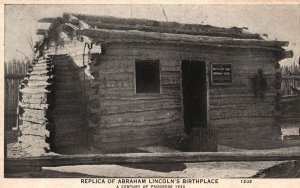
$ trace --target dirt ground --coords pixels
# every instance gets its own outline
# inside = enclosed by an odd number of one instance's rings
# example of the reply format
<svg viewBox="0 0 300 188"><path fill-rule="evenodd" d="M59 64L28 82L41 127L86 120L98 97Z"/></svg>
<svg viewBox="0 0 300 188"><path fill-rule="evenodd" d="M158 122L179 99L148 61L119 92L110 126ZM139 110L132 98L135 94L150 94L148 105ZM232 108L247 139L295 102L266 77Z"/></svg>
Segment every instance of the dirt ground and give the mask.
<svg viewBox="0 0 300 188"><path fill-rule="evenodd" d="M87 176L96 177L161 177L170 177L211 178L247 178L252 177L258 174L259 172L277 165L284 163L285 162L271 161L266 162L216 162L194 163L177 163L155 164L140 164L132 165L134 164L124 165L83 165L71 166L49 167L43 167L43 171L47 177L83 177Z"/></svg>
<svg viewBox="0 0 300 188"><path fill-rule="evenodd" d="M246 162L240 161L242 162L213 162L191 163L171 163L149 164L137 164L115 165L81 165L71 166L49 167L43 167L43 171L46 177L183 177L223 178L229 178L272 177L283 177L287 178L289 177L300 176L300 173L299 162L295 168L293 161L260 161ZM295 146L291 147L281 148L267 150L276 153L292 153L296 151L300 151L300 146ZM149 152L176 152L175 150L164 147L143 147L145 148L139 148ZM245 150L232 148L224 146L219 146L219 151L241 151L257 153L265 150ZM299 172L294 172L296 168Z"/></svg>
<svg viewBox="0 0 300 188"><path fill-rule="evenodd" d="M252 177L263 178L265 177L270 178L282 177L287 178L296 177L300 178L300 161L257 161L255 162L214 162L192 163L141 164L111 165L80 165L70 166L48 167L43 167L42 172L30 174L25 174L17 175L17 177L97 177L185 177L218 178L248 178ZM218 151L223 152L239 152L241 151L257 153L257 152L270 151L276 153L292 153L296 151L300 152L300 141L295 142L285 141L280 147L275 144L270 149L260 150L248 150L219 145L218 147ZM16 143L11 143L7 145L8 152L7 153L9 158L28 157L31 156L22 150L20 144ZM138 150L144 152L181 152L170 148L162 147L143 147ZM286 126L284 134L296 134L296 129L292 126ZM58 155L60 154L50 153L47 155Z"/></svg>
<svg viewBox="0 0 300 188"><path fill-rule="evenodd" d="M190 163L161 163L157 164L153 163L131 164L116 165L118 164L106 165L78 165L70 166L48 167L43 167L41 173L25 174L16 174L17 177L64 177L149 177L177 177L225 178L247 178L256 177L260 178L269 177L283 177L287 178L296 177L300 177L300 164L298 160L296 163L293 161L261 161L245 162L242 161L238 162L212 162ZM300 145L291 147L267 150L267 151L277 153L292 153L296 151L300 151ZM145 148L139 148L149 152L179 152L172 149L164 147L143 147ZM256 153L261 152L266 150L242 150L223 146L219 146L219 149L225 151L244 151L248 153L250 152ZM58 155L52 153L49 155Z"/></svg>

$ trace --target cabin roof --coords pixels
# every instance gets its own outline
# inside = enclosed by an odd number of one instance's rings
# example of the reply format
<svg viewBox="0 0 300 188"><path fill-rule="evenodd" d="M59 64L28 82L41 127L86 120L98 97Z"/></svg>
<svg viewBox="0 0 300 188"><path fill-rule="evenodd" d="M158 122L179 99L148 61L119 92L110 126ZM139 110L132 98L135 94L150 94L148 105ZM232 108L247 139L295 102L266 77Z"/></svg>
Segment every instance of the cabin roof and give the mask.
<svg viewBox="0 0 300 188"><path fill-rule="evenodd" d="M79 28L75 31L77 35L86 36L96 43L125 42L158 43L176 44L205 45L215 46L255 48L261 48L274 50L285 51L282 47L288 46L288 41L283 41L265 40L262 36L256 33L250 33L244 28L233 27L229 28L210 26L211 25L191 24L186 24L174 22L155 21L155 20L142 19L120 18L108 16L99 16L65 13L64 12L63 17L54 18L44 18L38 21L43 22L52 22L51 30L56 27L54 23L67 23Z"/></svg>
<svg viewBox="0 0 300 188"><path fill-rule="evenodd" d="M263 39L259 34L255 33L251 33L247 31L247 28L231 27L232 28L217 27L209 25L195 24L185 24L176 22L172 22L158 21L146 19L125 18L121 18L109 16L98 16L78 14L64 13L63 18L66 22L70 22L75 25L78 25L83 22L90 26L90 28L95 30L99 29L122 30L133 30L145 32L168 33L178 34L197 35L219 37L228 37L240 39L254 39L261 40ZM56 20L62 18L58 17L56 18L43 18L38 21L41 23L50 23Z"/></svg>
<svg viewBox="0 0 300 188"><path fill-rule="evenodd" d="M71 15L83 21L88 24L93 28L101 29L122 30L134 30L146 32L169 33L179 34L198 35L210 36L221 37L228 37L244 39L263 39L259 34L255 34L247 32L245 28L231 27L232 28L217 27L209 25L193 24L186 24L175 22L171 22L159 21L144 19L122 18L115 17L109 16L96 16L77 14L64 14L65 18Z"/></svg>

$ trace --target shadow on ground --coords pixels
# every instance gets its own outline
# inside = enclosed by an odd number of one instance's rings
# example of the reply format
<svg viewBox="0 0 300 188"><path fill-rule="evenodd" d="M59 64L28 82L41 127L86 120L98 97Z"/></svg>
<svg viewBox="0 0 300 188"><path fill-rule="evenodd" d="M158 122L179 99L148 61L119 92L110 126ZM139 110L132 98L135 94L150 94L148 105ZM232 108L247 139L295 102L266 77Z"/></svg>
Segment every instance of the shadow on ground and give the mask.
<svg viewBox="0 0 300 188"><path fill-rule="evenodd" d="M300 161L288 161L290 162L283 163L272 167L264 170L258 173L257 175L253 176L253 178L300 178Z"/></svg>
<svg viewBox="0 0 300 188"><path fill-rule="evenodd" d="M100 178L102 177L90 175L82 173L62 172L48 170L45 172L41 171L37 172L33 172L15 173L5 173L5 178Z"/></svg>
<svg viewBox="0 0 300 188"><path fill-rule="evenodd" d="M183 163L176 163L176 165L175 165L172 163L163 163L165 164L160 163L156 163L140 164L134 163L136 164L119 164L119 166L120 166L137 169L149 170L159 172L167 172L178 171L182 171L186 169L188 167Z"/></svg>

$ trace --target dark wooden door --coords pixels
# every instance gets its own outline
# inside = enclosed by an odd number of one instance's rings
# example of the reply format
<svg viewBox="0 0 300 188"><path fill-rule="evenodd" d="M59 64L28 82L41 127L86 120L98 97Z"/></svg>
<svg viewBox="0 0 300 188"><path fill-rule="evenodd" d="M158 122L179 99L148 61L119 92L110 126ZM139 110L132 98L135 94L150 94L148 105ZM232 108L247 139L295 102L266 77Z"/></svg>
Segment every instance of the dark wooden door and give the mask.
<svg viewBox="0 0 300 188"><path fill-rule="evenodd" d="M184 122L186 130L189 133L192 127L207 128L207 101L206 92L207 94L206 87L206 69L205 62L193 61L182 61L182 84L184 116Z"/></svg>

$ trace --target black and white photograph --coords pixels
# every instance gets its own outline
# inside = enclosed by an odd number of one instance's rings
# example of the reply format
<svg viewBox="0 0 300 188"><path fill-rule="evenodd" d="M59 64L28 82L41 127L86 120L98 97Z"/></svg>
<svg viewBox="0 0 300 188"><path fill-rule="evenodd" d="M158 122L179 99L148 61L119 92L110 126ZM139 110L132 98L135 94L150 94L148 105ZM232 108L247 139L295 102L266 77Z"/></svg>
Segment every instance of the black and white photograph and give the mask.
<svg viewBox="0 0 300 188"><path fill-rule="evenodd" d="M297 181L300 176L300 1L287 4L223 4L166 4L162 3L150 4L129 3L125 4L11 4L4 4L4 57L2 63L3 76L4 136L4 179L23 179L34 178L31 182L43 178L51 179L56 178L76 179L78 184L104 184L115 183L113 188L147 188L142 184L149 184L148 188L179 188L200 187L204 184L216 185L224 179L232 179L242 186L258 179L273 178Z"/></svg>

